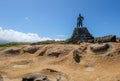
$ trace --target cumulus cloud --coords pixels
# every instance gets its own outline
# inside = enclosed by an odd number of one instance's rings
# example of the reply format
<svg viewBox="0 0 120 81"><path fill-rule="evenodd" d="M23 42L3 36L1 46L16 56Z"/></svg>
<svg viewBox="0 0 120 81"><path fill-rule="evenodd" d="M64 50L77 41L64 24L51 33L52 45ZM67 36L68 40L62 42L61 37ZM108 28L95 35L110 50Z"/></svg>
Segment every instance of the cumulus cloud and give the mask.
<svg viewBox="0 0 120 81"><path fill-rule="evenodd" d="M4 43L13 42L35 42L47 40L53 40L51 38L47 37L39 37L39 35L35 33L25 33L13 30L14 29L3 29L1 26L0 29L0 43Z"/></svg>

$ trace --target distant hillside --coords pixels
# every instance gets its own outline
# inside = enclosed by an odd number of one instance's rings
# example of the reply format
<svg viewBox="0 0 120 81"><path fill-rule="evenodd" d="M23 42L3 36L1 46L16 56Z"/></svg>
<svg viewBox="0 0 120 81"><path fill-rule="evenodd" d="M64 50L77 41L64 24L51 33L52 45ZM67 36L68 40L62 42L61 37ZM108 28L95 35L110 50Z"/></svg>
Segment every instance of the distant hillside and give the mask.
<svg viewBox="0 0 120 81"><path fill-rule="evenodd" d="M28 45L30 43L18 42L12 42L8 43L0 44L0 47L6 47L15 46L24 45Z"/></svg>

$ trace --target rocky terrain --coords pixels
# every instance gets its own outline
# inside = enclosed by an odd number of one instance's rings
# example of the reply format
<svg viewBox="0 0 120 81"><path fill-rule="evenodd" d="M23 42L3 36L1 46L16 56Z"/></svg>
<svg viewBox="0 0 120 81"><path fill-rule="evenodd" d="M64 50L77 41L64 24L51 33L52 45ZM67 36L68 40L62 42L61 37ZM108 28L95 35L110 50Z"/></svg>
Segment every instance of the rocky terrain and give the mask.
<svg viewBox="0 0 120 81"><path fill-rule="evenodd" d="M120 81L120 43L112 42L108 42L110 43L93 43L95 44L89 43L80 43L80 45L66 44L58 44L40 45L25 45L19 46L5 47L1 47L0 50L0 81Z"/></svg>

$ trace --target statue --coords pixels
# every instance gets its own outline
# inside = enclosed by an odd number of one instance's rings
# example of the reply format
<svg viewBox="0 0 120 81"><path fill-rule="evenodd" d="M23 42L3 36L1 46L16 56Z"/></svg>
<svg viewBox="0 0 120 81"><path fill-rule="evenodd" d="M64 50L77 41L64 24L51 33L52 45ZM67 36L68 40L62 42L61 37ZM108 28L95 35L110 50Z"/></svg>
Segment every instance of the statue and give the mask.
<svg viewBox="0 0 120 81"><path fill-rule="evenodd" d="M77 19L77 28L83 27L83 22L84 18L83 15L82 17L80 13L79 16Z"/></svg>

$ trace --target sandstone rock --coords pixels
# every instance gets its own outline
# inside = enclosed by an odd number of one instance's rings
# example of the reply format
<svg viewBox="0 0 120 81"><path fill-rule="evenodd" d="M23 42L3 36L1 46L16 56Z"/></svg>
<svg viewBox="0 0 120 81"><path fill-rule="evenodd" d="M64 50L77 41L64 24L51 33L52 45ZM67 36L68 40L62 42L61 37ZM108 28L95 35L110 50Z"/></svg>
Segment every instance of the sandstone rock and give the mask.
<svg viewBox="0 0 120 81"><path fill-rule="evenodd" d="M116 42L116 36L114 35L110 35L106 36L97 38L94 39L94 43L99 43L112 42Z"/></svg>
<svg viewBox="0 0 120 81"><path fill-rule="evenodd" d="M48 56L52 56L53 58L53 56L58 57L60 57L58 56L62 53L58 52L53 52L49 54L48 55Z"/></svg>
<svg viewBox="0 0 120 81"><path fill-rule="evenodd" d="M70 51L71 50L74 48L72 46L62 45L58 45L54 46L52 45L48 45L50 46L46 46L43 48L42 48L41 52L40 50L35 53L40 55L38 56L43 56L56 57L62 56L68 54Z"/></svg>
<svg viewBox="0 0 120 81"><path fill-rule="evenodd" d="M54 74L52 73L60 74L60 72L50 68L44 68L46 69L42 69L41 73L42 73L45 74L43 73Z"/></svg>
<svg viewBox="0 0 120 81"><path fill-rule="evenodd" d="M51 81L47 79L47 77L41 77L34 80L35 81Z"/></svg>
<svg viewBox="0 0 120 81"><path fill-rule="evenodd" d="M113 49L115 50L107 54L108 57L112 57L118 55L120 55L120 48L116 48L118 49Z"/></svg>
<svg viewBox="0 0 120 81"><path fill-rule="evenodd" d="M49 48L46 52L47 55L51 57L57 57L68 54L69 52L72 48L68 48L68 46L64 46L58 45L60 46L54 47ZM69 45L69 47L70 47L70 46Z"/></svg>
<svg viewBox="0 0 120 81"><path fill-rule="evenodd" d="M10 48L6 50L4 50L4 52L5 54L16 55L21 53L21 50L18 48Z"/></svg>
<svg viewBox="0 0 120 81"><path fill-rule="evenodd" d="M28 46L23 48L24 52L27 52L32 54L36 52L39 48L40 47L32 46Z"/></svg>
<svg viewBox="0 0 120 81"><path fill-rule="evenodd" d="M32 73L34 74L29 74L22 78L22 81L50 81L47 76L42 75L39 73Z"/></svg>
<svg viewBox="0 0 120 81"><path fill-rule="evenodd" d="M68 38L68 43L77 44L75 43L88 42L90 40L94 39L95 38L91 35L86 27L82 27L80 28L75 28L73 32L72 36L69 40Z"/></svg>
<svg viewBox="0 0 120 81"><path fill-rule="evenodd" d="M110 44L105 44L107 43L103 44L94 44L90 46L90 49L94 52L102 52L107 51L110 46L108 45Z"/></svg>
<svg viewBox="0 0 120 81"><path fill-rule="evenodd" d="M44 50L40 50L39 55L40 56L42 56L46 53L46 49L42 49Z"/></svg>
<svg viewBox="0 0 120 81"><path fill-rule="evenodd" d="M87 50L87 46L83 46L79 45L81 46L78 48L79 51L84 52Z"/></svg>
<svg viewBox="0 0 120 81"><path fill-rule="evenodd" d="M75 50L73 53L73 59L78 63L80 63L80 59L82 56L81 57L79 51Z"/></svg>

